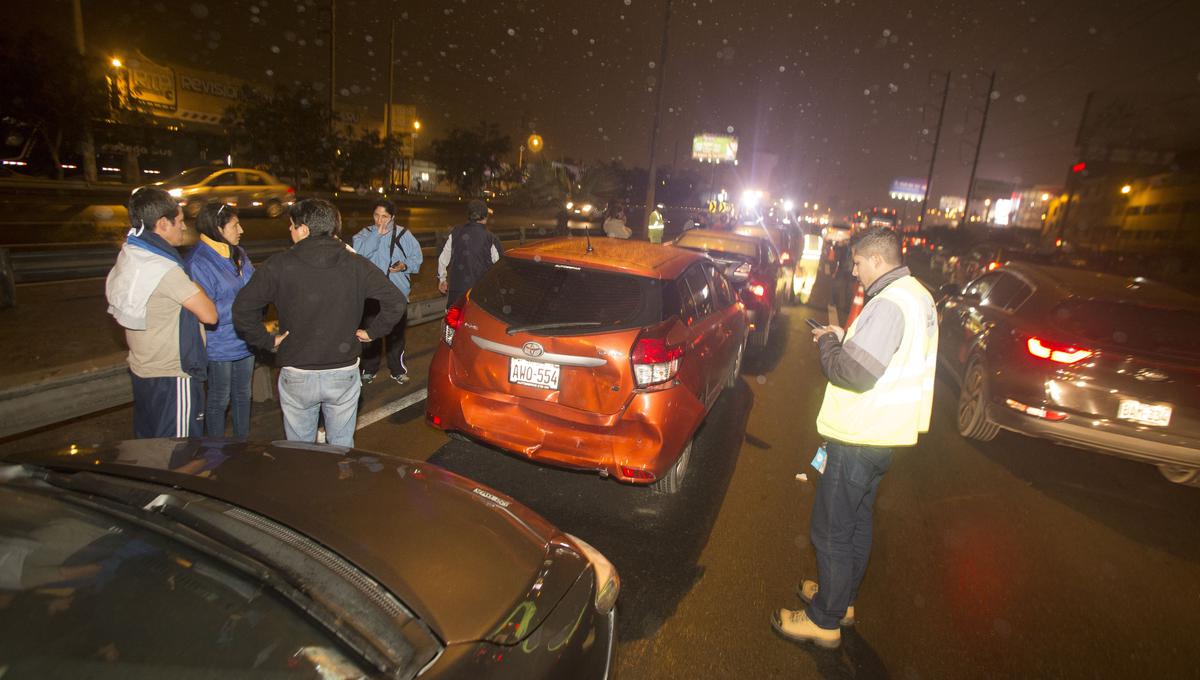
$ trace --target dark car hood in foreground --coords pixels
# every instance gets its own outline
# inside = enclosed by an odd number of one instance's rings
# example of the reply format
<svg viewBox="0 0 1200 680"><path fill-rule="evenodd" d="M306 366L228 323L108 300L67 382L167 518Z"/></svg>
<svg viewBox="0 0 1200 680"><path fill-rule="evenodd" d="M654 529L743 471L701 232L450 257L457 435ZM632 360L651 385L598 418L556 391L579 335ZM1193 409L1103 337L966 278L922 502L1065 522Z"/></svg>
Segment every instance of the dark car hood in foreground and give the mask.
<svg viewBox="0 0 1200 680"><path fill-rule="evenodd" d="M398 596L447 643L487 639L526 596L543 566L550 540L559 532L539 516L500 493L429 464L353 449L281 441L268 444L176 439L130 440L94 448L75 448L6 457L9 462L108 474L174 486L242 507L299 531L349 560ZM554 603L563 593L541 593Z"/></svg>

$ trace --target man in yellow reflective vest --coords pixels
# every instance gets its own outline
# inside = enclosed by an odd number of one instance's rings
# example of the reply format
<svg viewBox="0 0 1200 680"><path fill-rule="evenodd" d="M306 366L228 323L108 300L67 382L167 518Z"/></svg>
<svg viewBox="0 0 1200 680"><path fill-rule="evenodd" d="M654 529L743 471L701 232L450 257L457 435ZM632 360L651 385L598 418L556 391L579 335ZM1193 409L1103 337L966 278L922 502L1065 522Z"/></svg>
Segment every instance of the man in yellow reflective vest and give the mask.
<svg viewBox="0 0 1200 680"><path fill-rule="evenodd" d="M657 204L655 209L650 213L647 224L648 238L651 243L662 243L665 226L664 218L661 212L663 209L663 204Z"/></svg>
<svg viewBox="0 0 1200 680"><path fill-rule="evenodd" d="M867 302L858 318L845 331L832 325L814 329L813 340L818 346L822 371L829 381L817 421L817 430L826 440L813 462L822 473L814 500L810 531L818 568L818 581L802 580L797 589L799 596L809 604L803 610L780 609L772 614L772 626L784 638L835 649L841 642L840 626L853 625L855 599L865 572L871 548L873 506L880 481L890 465L893 448L915 446L919 434L928 431L932 402L938 334L933 298L902 264L901 237L891 228L875 227L861 231L851 241L853 270L866 292Z"/></svg>

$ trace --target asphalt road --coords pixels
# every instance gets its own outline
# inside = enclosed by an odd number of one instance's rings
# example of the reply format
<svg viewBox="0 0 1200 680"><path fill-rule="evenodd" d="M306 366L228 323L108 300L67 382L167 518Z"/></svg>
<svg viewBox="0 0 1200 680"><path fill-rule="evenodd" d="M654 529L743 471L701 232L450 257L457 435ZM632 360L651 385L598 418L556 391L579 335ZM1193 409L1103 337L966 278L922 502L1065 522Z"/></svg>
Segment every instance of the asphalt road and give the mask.
<svg viewBox="0 0 1200 680"><path fill-rule="evenodd" d="M400 396L420 391L437 335L437 323L411 329L409 361L415 382L403 388L382 380L366 388L360 418L379 419L357 432L357 446L434 462L507 492L605 552L621 571L619 678L1200 678L1195 642L1200 623L1200 546L1196 524L1200 511L1200 489L1172 486L1147 465L1004 434L986 445L961 439L953 429L954 390L939 381L932 430L917 447L899 451L877 497L874 555L857 606L858 623L835 652L798 647L774 636L766 620L773 607L796 606L796 579L814 576L815 563L807 536L811 501L819 476L806 464L819 442L813 423L824 385L803 319L815 310L791 308L762 359L746 362L741 383L721 396L700 432L685 488L678 497L663 497L594 476L535 466L475 443L453 440L423 424L423 403L393 412ZM2 443L4 451L128 437L129 409L118 410ZM255 403L254 437L280 438L282 428L273 402Z"/></svg>

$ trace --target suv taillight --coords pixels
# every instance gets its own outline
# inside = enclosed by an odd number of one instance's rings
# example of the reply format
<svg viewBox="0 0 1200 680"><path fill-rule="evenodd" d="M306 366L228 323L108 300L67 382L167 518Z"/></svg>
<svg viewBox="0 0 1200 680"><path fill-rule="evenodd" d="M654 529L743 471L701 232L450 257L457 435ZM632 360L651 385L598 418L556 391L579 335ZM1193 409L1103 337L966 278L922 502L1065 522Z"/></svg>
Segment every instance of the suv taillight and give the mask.
<svg viewBox="0 0 1200 680"><path fill-rule="evenodd" d="M1095 353L1093 351L1072 346L1059 345L1045 341L1036 337L1028 337L1027 342L1027 351L1033 356L1043 359L1048 359L1054 362L1071 365L1090 357Z"/></svg>
<svg viewBox="0 0 1200 680"><path fill-rule="evenodd" d="M447 308L444 320L444 327L443 340L448 346L452 346L455 334L457 330L461 325L463 318L463 308L459 305L453 305Z"/></svg>
<svg viewBox="0 0 1200 680"><path fill-rule="evenodd" d="M677 373L684 350L684 345L668 344L666 338L658 335L645 335L652 331L645 331L635 342L630 355L636 384L642 388L665 383L673 379Z"/></svg>

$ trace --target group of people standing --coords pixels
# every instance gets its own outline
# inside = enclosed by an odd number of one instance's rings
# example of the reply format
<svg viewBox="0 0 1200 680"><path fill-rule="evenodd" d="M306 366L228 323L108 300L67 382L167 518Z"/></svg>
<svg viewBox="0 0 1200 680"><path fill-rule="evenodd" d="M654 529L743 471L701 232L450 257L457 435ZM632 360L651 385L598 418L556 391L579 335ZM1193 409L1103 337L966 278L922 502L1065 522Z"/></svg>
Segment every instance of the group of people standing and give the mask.
<svg viewBox="0 0 1200 680"><path fill-rule="evenodd" d="M226 437L228 413L234 439L249 437L251 394L256 352L274 353L280 371L277 386L287 439L314 442L322 420L328 444L352 446L361 387L376 378L385 352L392 380L402 385L410 380L404 356L406 309L413 282L423 263L422 247L410 230L396 223L396 206L383 199L373 205L373 224L355 234L351 245L341 241L341 215L329 201L304 199L291 206L289 232L294 245L255 268L240 242L243 232L236 207L218 203L206 205L197 214L198 241L185 258L180 252L187 227L180 204L165 191L151 186L134 192L129 205L131 230L105 285L109 311L125 330L134 399L134 437ZM468 204L468 222L454 229L438 262L439 289L455 302L501 255L499 241L485 228L489 208L480 200ZM278 316L277 331L262 322L270 304Z"/></svg>

